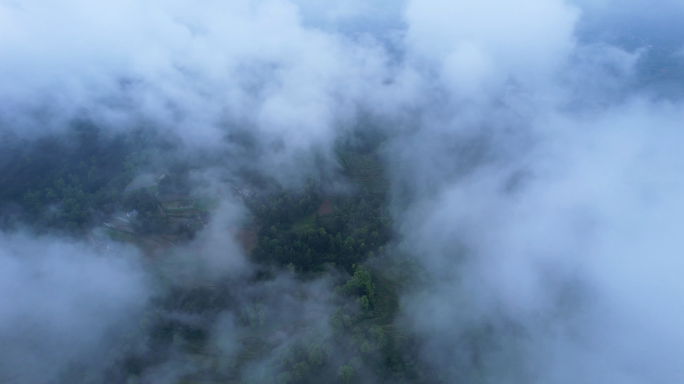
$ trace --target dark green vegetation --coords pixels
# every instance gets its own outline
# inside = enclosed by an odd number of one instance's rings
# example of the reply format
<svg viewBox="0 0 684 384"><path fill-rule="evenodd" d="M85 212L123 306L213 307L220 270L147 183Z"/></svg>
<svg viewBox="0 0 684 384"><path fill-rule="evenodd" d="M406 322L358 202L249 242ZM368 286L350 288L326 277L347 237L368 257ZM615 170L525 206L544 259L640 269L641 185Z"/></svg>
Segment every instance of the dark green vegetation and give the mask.
<svg viewBox="0 0 684 384"><path fill-rule="evenodd" d="M360 193L355 196L331 197L324 198L321 193L313 184L309 184L302 193L292 194L282 192L272 196L249 199L247 203L261 223L258 246L253 252L253 258L262 263L273 262L283 265L292 265L302 272L324 271L326 264L343 266L346 270L353 272L352 265L363 261L387 243L391 235L391 223L383 194ZM332 208L332 213L323 214L318 209L324 202Z"/></svg>
<svg viewBox="0 0 684 384"><path fill-rule="evenodd" d="M375 146L342 146L337 155L347 186L343 192L327 189L324 182L312 180L301 189L286 189L260 174L250 175L251 189L229 185L219 194L242 202L252 216L249 230L257 232L256 246L249 256L255 264L254 271L240 281L197 280L177 281L174 274L191 266L177 264L166 258L182 240L191 240L210 221L209 213L219 205L215 197L192 195L188 166L155 166L159 145L139 132L104 138L96 130L81 128L71 133L68 141L60 142L51 137L23 149L13 148L3 161L3 181L12 187L1 191L5 209L12 210L13 219L3 224L11 228L20 220L38 232L65 232L75 236L86 236L96 226L113 240L137 244L146 250L164 248L149 265L159 278L157 294L141 318L137 331L120 339L108 354L104 374L76 362L61 378L68 383L90 382L135 383L150 372L173 371L171 383L274 383L437 382L418 362L416 339L396 326L400 293L408 288L415 274L415 266L397 255L390 245L393 224L388 204L388 185Z"/></svg>
<svg viewBox="0 0 684 384"><path fill-rule="evenodd" d="M264 275L253 281L242 281L237 288L234 282L169 287L165 295L156 299L149 310L142 317L137 331L124 337L121 344L110 355L105 376L112 382L135 383L148 372L155 370L172 370L183 367L178 375L180 383L339 383L356 382L401 383L436 382L417 362L414 338L397 328L394 322L398 309L398 291L411 281L412 265L406 262L389 265L387 256L376 256L376 266L390 267L382 271L373 267L357 266L353 276L340 279L339 284L323 305L325 310L311 303L313 292L302 282L295 284L287 278ZM66 379L70 382L82 382L89 372L73 367ZM333 287L318 287L327 290Z"/></svg>
<svg viewBox="0 0 684 384"><path fill-rule="evenodd" d="M0 189L0 229L9 230L29 227L35 233L65 234L76 237L87 235L94 227L103 226L111 239L137 244L149 251L169 246L179 241L192 239L209 219L209 212L218 206L216 198L189 198L190 184L187 177L188 167L174 163L162 168L160 154L175 149L172 144L161 139L151 131L142 129L118 134L106 134L89 124L77 124L67 133L49 135L37 140L26 141L16 137L6 137L0 145L0 181L4 187ZM175 171L160 178L161 173L145 173L166 168ZM183 199L188 200L191 206L177 205Z"/></svg>
<svg viewBox="0 0 684 384"><path fill-rule="evenodd" d="M89 125L84 124L77 126L66 135L52 135L33 141L24 141L18 138L5 138L0 149L0 207L3 212L3 226L12 228L19 221L29 223L36 232L67 232L73 234L82 234L108 215L122 209L123 192L126 186L140 170L141 166L149 163L155 152L148 143L153 139L140 132L116 135L105 135Z"/></svg>
<svg viewBox="0 0 684 384"><path fill-rule="evenodd" d="M360 161L345 161L345 173L355 186L354 192L337 196L324 194L320 185L310 181L302 190L286 190L266 182L262 191L244 199L259 226L258 245L250 257L261 266L250 282L244 282L236 293L235 284L212 283L170 288L167 295L157 301L154 309L145 315L138 335L129 337L123 350L128 351L112 363L111 377L133 378L169 358L168 354L148 351L168 351L172 346L185 352L195 361L194 368L182 376L184 383L272 383L437 382L418 362L414 337L398 329L395 322L399 309L399 293L408 286L413 278L415 265L396 256L389 244L392 223L386 204L386 189L379 188L371 193L364 183L378 181L367 177L368 169L382 181L382 164L369 154ZM238 314L238 344L230 346L230 354L222 349L220 331L207 325L221 324L227 311ZM305 287L317 278L324 278L326 285L316 288L332 293L319 307L311 303L313 291ZM201 323L188 323L168 315L180 311L189 316L202 316ZM152 335L149 340L139 335ZM356 169L348 164L362 165Z"/></svg>

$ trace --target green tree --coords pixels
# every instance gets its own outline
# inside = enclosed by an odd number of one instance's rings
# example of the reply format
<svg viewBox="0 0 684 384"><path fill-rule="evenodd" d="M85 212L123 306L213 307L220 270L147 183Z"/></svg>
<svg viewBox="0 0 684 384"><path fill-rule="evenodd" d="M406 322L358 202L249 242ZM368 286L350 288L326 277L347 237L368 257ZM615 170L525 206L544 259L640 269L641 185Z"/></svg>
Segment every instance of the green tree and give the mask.
<svg viewBox="0 0 684 384"><path fill-rule="evenodd" d="M293 375L289 372L284 372L278 375L277 380L278 384L291 384L293 381Z"/></svg>
<svg viewBox="0 0 684 384"><path fill-rule="evenodd" d="M343 365L339 367L338 371L338 375L344 384L345 383L349 383L353 379L355 375L355 371L353 367L350 365Z"/></svg>
<svg viewBox="0 0 684 384"><path fill-rule="evenodd" d="M305 380L308 376L310 372L310 367L309 365L305 360L294 365L293 370L295 378L297 381L301 381Z"/></svg>

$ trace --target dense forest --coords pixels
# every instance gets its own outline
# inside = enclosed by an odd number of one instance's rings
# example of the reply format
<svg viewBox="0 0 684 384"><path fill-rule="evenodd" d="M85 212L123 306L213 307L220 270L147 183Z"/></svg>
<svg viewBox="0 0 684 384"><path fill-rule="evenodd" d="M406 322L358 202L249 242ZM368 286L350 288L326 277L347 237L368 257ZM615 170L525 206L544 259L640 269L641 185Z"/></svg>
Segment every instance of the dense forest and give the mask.
<svg viewBox="0 0 684 384"><path fill-rule="evenodd" d="M141 130L133 133L113 135L103 133L91 125L77 125L66 135L49 135L38 140L24 140L17 138L6 138L0 145L0 183L4 186L0 191L0 207L3 213L3 228L13 227L21 223L30 225L37 232L65 232L73 234L83 234L114 212L123 209L123 194L126 187L140 171L140 167L151 163L155 149L149 144L152 139Z"/></svg>
<svg viewBox="0 0 684 384"><path fill-rule="evenodd" d="M257 267L236 294L235 283L222 282L182 284L171 279L159 280L159 290L141 319L137 332L121 336L109 355L105 379L87 366L72 365L62 376L63 382L136 382L138 376L177 357L178 353L206 361L182 376L186 383L223 382L321 383L349 383L372 377L375 382L435 382L439 379L419 365L414 344L418 341L395 323L399 308L399 294L417 277L415 264L400 256L391 245L395 240L386 179L377 150L382 138L366 138L338 145L339 176L351 186L341 192L326 187L325 182L312 178L300 188L287 188L265 175L252 173L243 179L250 187L227 184L230 198L242 204L250 214L243 231L256 234L256 242L243 250ZM142 130L108 137L93 128L80 127L59 140L51 137L22 146L7 144L3 156L3 184L13 186L2 191L3 227L5 231L28 230L41 234L67 234L75 238L93 238L102 240L134 244L148 250L154 248L152 268L163 272L166 256L175 248L149 247L150 239L165 240L177 246L190 243L209 223L220 198L194 198L189 175L194 167L177 162L163 163L159 154L170 149ZM305 285L323 279L331 295L326 304L332 311L323 318L290 331L295 338L284 343L272 341L274 335L291 326L279 319L275 296L304 312L305 294L289 286L276 295L261 292L256 288L278 283L284 276ZM239 324L251 331L240 337L240 344L232 355L223 357L212 350L215 341L210 330L227 310L239 314ZM266 365L257 378L246 374L244 368L257 361ZM139 175L160 170L146 185L138 186ZM200 317L201 321L189 322L167 314L173 313Z"/></svg>

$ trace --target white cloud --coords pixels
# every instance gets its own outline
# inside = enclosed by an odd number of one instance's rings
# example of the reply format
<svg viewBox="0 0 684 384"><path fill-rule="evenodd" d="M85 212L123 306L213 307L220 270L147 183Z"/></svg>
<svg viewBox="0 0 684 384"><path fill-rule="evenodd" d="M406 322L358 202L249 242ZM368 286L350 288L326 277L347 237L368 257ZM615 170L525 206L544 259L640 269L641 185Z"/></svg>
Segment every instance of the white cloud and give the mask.
<svg viewBox="0 0 684 384"><path fill-rule="evenodd" d="M147 277L138 263L135 252L131 248L118 255L98 252L91 245L46 237L37 239L24 235L2 233L0 237L0 295L3 303L0 307L0 340L3 346L0 361L0 381L43 383L51 382L71 364L87 364L101 368L105 358L101 352L119 340L110 336L128 330L146 304L150 293Z"/></svg>

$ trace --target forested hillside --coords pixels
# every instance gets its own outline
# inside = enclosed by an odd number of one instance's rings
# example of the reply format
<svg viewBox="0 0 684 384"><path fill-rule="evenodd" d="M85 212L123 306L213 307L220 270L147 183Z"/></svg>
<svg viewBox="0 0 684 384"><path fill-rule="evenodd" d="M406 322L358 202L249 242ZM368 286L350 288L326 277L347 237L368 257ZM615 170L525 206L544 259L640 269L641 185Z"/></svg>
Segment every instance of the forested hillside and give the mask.
<svg viewBox="0 0 684 384"><path fill-rule="evenodd" d="M62 142L49 138L3 154L3 181L13 188L3 190L2 205L13 214L2 225L9 231L27 227L38 233L66 233L75 238L89 238L100 244L111 241L132 244L146 252L158 274L164 275L168 269L184 269L171 261L178 247L189 243L211 223L212 212L227 198L245 207L251 216L234 236L247 257L259 266L240 290L280 283L283 274L305 285L322 279L332 293L325 305L330 307L328 316L313 322L290 324L274 315L279 311L271 296L250 292L246 299L235 297L233 284L196 281L189 284L164 279L162 295L156 297L142 316L138 330L115 344L107 372L108 382L135 382L137 375L170 359L169 350L198 359L198 368L182 380L187 383L239 382L244 366L269 356L265 369L255 382L293 383L354 382L368 374L388 382L434 382L435 378L421 368L411 350L415 340L395 323L399 307L399 294L414 278L416 266L397 255L391 244L394 238L384 167L376 152L380 141L360 146L347 144L338 148L339 178L347 185L339 191L312 179L300 188L287 188L261 174L248 174L249 186L224 183L212 196L194 197L188 172L198 171L178 163L163 165L158 154L165 148L141 131L106 137L94 128L75 130ZM226 310L240 312L239 322L246 328L232 357L218 355L210 329ZM290 287L278 295L295 309L305 304L307 294ZM71 382L89 381L89 372L74 365L62 378ZM176 312L201 317L201 323L181 321L159 314ZM285 330L296 338L284 343L275 336Z"/></svg>

